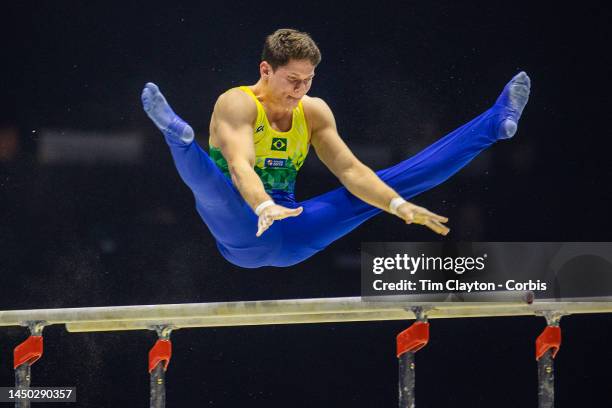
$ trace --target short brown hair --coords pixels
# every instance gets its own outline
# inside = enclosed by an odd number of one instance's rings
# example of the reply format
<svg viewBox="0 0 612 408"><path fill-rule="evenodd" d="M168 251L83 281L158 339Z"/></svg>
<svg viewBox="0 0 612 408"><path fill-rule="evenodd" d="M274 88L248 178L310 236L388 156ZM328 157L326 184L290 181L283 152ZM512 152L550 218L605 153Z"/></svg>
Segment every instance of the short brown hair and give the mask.
<svg viewBox="0 0 612 408"><path fill-rule="evenodd" d="M293 29L279 29L266 38L262 54L262 61L267 61L275 71L279 66L285 66L291 59L304 60L309 60L315 67L321 62L321 54L319 49L314 41L308 33L303 32Z"/></svg>

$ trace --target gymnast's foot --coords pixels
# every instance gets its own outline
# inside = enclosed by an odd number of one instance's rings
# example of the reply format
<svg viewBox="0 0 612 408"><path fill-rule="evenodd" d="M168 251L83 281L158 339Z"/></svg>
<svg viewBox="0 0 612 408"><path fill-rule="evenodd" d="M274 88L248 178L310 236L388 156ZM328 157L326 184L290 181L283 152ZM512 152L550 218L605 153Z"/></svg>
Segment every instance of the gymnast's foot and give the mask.
<svg viewBox="0 0 612 408"><path fill-rule="evenodd" d="M149 82L145 86L142 92L141 98L144 110L154 123L168 139L169 142L180 140L183 144L190 144L194 138L194 133L192 128L177 115L173 111L162 94L157 86L153 83Z"/></svg>
<svg viewBox="0 0 612 408"><path fill-rule="evenodd" d="M516 133L519 120L529 98L531 81L527 74L523 70L520 73L513 77L511 81L507 84L501 94L496 101L494 109L500 109L503 118L498 129L498 139L506 139L510 138Z"/></svg>

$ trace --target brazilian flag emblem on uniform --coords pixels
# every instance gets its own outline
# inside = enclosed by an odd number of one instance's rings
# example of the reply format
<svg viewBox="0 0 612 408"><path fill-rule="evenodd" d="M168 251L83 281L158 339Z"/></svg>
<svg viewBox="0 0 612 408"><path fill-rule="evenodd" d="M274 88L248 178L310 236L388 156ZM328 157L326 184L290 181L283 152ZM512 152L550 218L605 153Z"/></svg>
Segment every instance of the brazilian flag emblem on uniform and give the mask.
<svg viewBox="0 0 612 408"><path fill-rule="evenodd" d="M273 138L272 141L271 146L271 150L274 151L286 151L287 149L287 139L285 138Z"/></svg>

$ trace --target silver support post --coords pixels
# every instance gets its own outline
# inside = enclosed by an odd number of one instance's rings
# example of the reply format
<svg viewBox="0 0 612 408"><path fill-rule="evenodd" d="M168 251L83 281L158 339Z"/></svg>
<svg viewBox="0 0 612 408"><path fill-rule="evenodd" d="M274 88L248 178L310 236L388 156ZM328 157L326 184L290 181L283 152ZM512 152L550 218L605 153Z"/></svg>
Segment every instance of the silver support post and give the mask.
<svg viewBox="0 0 612 408"><path fill-rule="evenodd" d="M165 366L162 361L151 361L158 353L153 352L158 349L161 341L166 342L164 349L168 349L169 351L170 343L170 334L174 327L170 326L157 325L151 327L151 330L156 330L158 337L158 341L151 351L149 357L150 383L150 408L164 408L166 399L165 380L165 373L167 362ZM163 357L169 359L170 356L167 354ZM166 350L162 352L162 355L168 351ZM155 363L154 367L150 367Z"/></svg>
<svg viewBox="0 0 612 408"><path fill-rule="evenodd" d="M15 388L19 390L25 390L27 395L31 382L31 364L34 362L26 361L15 368ZM20 323L22 326L26 326L29 328L30 336L41 336L46 322L42 321L28 321ZM15 408L30 408L31 401L27 398L21 399L15 399ZM28 338L22 345L30 340Z"/></svg>
<svg viewBox="0 0 612 408"><path fill-rule="evenodd" d="M415 408L416 403L415 398L415 378L416 374L415 367L415 355L417 350L404 352L398 357L399 369L399 393L398 408ZM423 307L419 306L409 308L414 314L417 322L423 323L427 323L427 316Z"/></svg>
<svg viewBox="0 0 612 408"><path fill-rule="evenodd" d="M537 359L538 371L538 408L554 408L554 398L555 394L554 389L554 357L558 349L549 348ZM540 314L546 318L547 324L545 331L553 328L559 330L560 321L563 314L553 311L545 311Z"/></svg>

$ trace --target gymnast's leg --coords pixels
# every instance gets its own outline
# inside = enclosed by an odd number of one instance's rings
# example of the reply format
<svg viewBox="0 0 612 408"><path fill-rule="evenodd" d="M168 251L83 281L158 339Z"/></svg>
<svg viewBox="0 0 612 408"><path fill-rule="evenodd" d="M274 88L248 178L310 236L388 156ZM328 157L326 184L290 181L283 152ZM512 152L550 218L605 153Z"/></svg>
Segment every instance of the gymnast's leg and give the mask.
<svg viewBox="0 0 612 408"><path fill-rule="evenodd" d="M526 73L520 72L505 87L493 106L481 115L439 140L416 155L390 168L377 172L380 178L388 184L404 197L412 197L433 187L443 182L466 165L483 150L498 140L511 138L516 132L519 119L528 100L530 89L530 80Z"/></svg>
<svg viewBox="0 0 612 408"><path fill-rule="evenodd" d="M380 178L392 187L404 198L409 198L421 193L441 183L460 170L482 151L498 140L512 137L516 132L519 119L528 99L530 88L530 78L522 71L508 83L494 105L484 113L444 137L414 156L390 168L377 172ZM349 232L365 221L381 211L355 197L344 188L340 188L299 204L304 207L303 213L298 217L287 219L280 223L285 230L282 257L276 261L283 265L289 265L307 258Z"/></svg>
<svg viewBox="0 0 612 408"><path fill-rule="evenodd" d="M163 95L155 84L147 83L142 93L142 101L145 112L162 132L169 147L179 174L186 184L203 203L210 204L216 200L225 199L228 195L227 180L208 156L194 140L194 132L190 125L183 121L179 116L174 113Z"/></svg>
<svg viewBox="0 0 612 408"><path fill-rule="evenodd" d="M272 255L280 238L278 228L273 228L260 238L256 238L257 224L257 217L229 180L195 141L193 129L177 115L173 111L155 84L147 83L143 91L142 98L144 110L162 132L169 147L177 169L182 179L195 195L197 211L215 238L222 255L231 262L246 267L256 267L267 263L266 259Z"/></svg>

